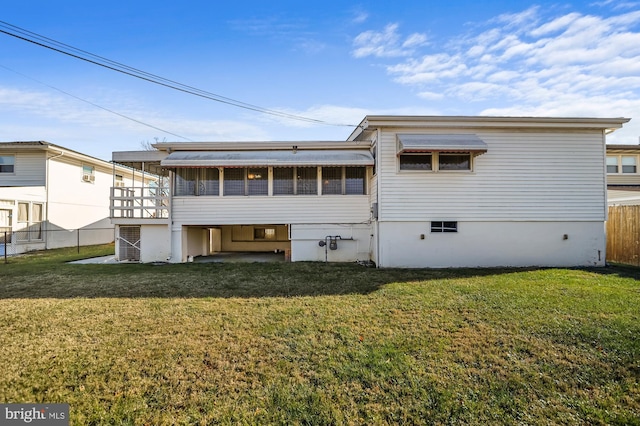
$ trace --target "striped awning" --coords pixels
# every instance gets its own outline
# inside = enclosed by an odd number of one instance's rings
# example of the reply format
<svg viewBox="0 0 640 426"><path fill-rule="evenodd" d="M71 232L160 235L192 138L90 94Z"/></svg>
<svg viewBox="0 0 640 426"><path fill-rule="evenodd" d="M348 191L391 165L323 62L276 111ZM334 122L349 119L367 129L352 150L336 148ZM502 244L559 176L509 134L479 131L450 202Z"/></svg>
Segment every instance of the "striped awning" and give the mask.
<svg viewBox="0 0 640 426"><path fill-rule="evenodd" d="M488 145L474 134L398 134L399 149L398 154L409 152L470 152L483 153L487 151Z"/></svg>
<svg viewBox="0 0 640 426"><path fill-rule="evenodd" d="M281 167L304 166L369 166L374 164L374 158L368 150L277 150L261 151L248 150L246 151L183 151L173 152L161 161L161 165L168 168L177 167L245 167L268 166Z"/></svg>

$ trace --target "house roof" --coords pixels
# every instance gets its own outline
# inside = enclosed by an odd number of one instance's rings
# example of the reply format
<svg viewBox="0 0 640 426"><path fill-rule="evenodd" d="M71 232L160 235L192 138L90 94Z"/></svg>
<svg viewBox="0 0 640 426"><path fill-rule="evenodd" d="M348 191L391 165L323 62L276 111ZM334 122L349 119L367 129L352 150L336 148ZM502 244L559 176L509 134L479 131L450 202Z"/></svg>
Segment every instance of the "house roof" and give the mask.
<svg viewBox="0 0 640 426"><path fill-rule="evenodd" d="M368 148L369 144L364 142L336 141L242 141L238 142L165 142L152 144L153 147L161 151L173 152L174 151L234 151L267 150L290 150L295 148L304 149L328 150L357 149Z"/></svg>
<svg viewBox="0 0 640 426"><path fill-rule="evenodd" d="M488 148L487 144L474 134L398 134L399 153L408 152L432 152L436 151L445 152L486 152Z"/></svg>
<svg viewBox="0 0 640 426"><path fill-rule="evenodd" d="M118 165L114 165L113 163L58 145L44 141L13 141L11 142L0 142L0 152L5 151L13 152L18 151L45 151L50 158L72 158L78 161L108 168L112 168L114 167L121 172L128 172L127 168Z"/></svg>
<svg viewBox="0 0 640 426"><path fill-rule="evenodd" d="M374 164L374 160L369 150L255 150L250 151L178 151L170 154L160 163L164 167L225 167L268 166L280 167L295 166L365 166Z"/></svg>
<svg viewBox="0 0 640 426"><path fill-rule="evenodd" d="M382 115L370 115L365 117L348 138L351 141L357 140L362 134L381 127L411 128L427 128L432 129L445 128L449 129L476 128L547 128L612 130L617 129L630 120L629 118L596 118L574 117L515 117L463 116L404 116Z"/></svg>
<svg viewBox="0 0 640 426"><path fill-rule="evenodd" d="M635 145L631 144L625 145L621 145L607 144L606 147L607 153L633 153L635 154L640 153L640 145Z"/></svg>

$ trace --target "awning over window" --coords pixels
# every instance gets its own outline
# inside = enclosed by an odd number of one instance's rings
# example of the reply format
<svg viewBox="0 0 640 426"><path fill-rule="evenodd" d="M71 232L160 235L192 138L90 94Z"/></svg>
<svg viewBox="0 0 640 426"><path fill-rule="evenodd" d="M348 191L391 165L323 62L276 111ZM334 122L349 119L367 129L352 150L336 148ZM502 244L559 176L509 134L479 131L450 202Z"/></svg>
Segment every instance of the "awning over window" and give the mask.
<svg viewBox="0 0 640 426"><path fill-rule="evenodd" d="M174 152L161 161L161 165L165 167L240 167L271 166L280 167L303 166L369 166L374 164L374 160L369 150L301 150L295 151L291 150L281 151L186 151Z"/></svg>
<svg viewBox="0 0 640 426"><path fill-rule="evenodd" d="M398 134L399 146L399 154L409 152L468 152L483 153L487 151L488 145L474 134Z"/></svg>

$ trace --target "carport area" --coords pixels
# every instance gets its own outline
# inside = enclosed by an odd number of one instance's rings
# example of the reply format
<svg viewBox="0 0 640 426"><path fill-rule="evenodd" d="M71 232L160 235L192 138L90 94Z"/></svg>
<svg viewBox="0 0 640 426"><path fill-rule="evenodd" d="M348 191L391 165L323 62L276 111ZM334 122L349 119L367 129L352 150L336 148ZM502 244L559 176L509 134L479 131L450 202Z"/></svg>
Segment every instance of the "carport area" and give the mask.
<svg viewBox="0 0 640 426"><path fill-rule="evenodd" d="M209 226L184 226L182 230L184 257L188 262L243 261L284 261L290 259L291 245L289 238L289 225L211 225Z"/></svg>

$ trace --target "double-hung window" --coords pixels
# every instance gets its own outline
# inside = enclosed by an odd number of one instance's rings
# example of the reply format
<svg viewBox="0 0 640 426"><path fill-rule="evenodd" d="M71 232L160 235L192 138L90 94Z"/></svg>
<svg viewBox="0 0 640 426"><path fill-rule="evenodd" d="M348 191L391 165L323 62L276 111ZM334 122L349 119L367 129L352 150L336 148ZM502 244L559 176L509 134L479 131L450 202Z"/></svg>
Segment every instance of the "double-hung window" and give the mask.
<svg viewBox="0 0 640 426"><path fill-rule="evenodd" d="M15 155L0 155L0 173L14 173L15 167Z"/></svg>
<svg viewBox="0 0 640 426"><path fill-rule="evenodd" d="M606 165L607 173L618 173L618 157L616 156L607 156L606 159Z"/></svg>
<svg viewBox="0 0 640 426"><path fill-rule="evenodd" d="M16 233L16 239L19 241L39 241L43 240L43 231L42 226L44 210L44 205L40 203L18 202L18 225L21 229Z"/></svg>
<svg viewBox="0 0 640 426"><path fill-rule="evenodd" d="M637 173L637 157L635 156L622 156L621 160L622 168L622 173L633 174Z"/></svg>

